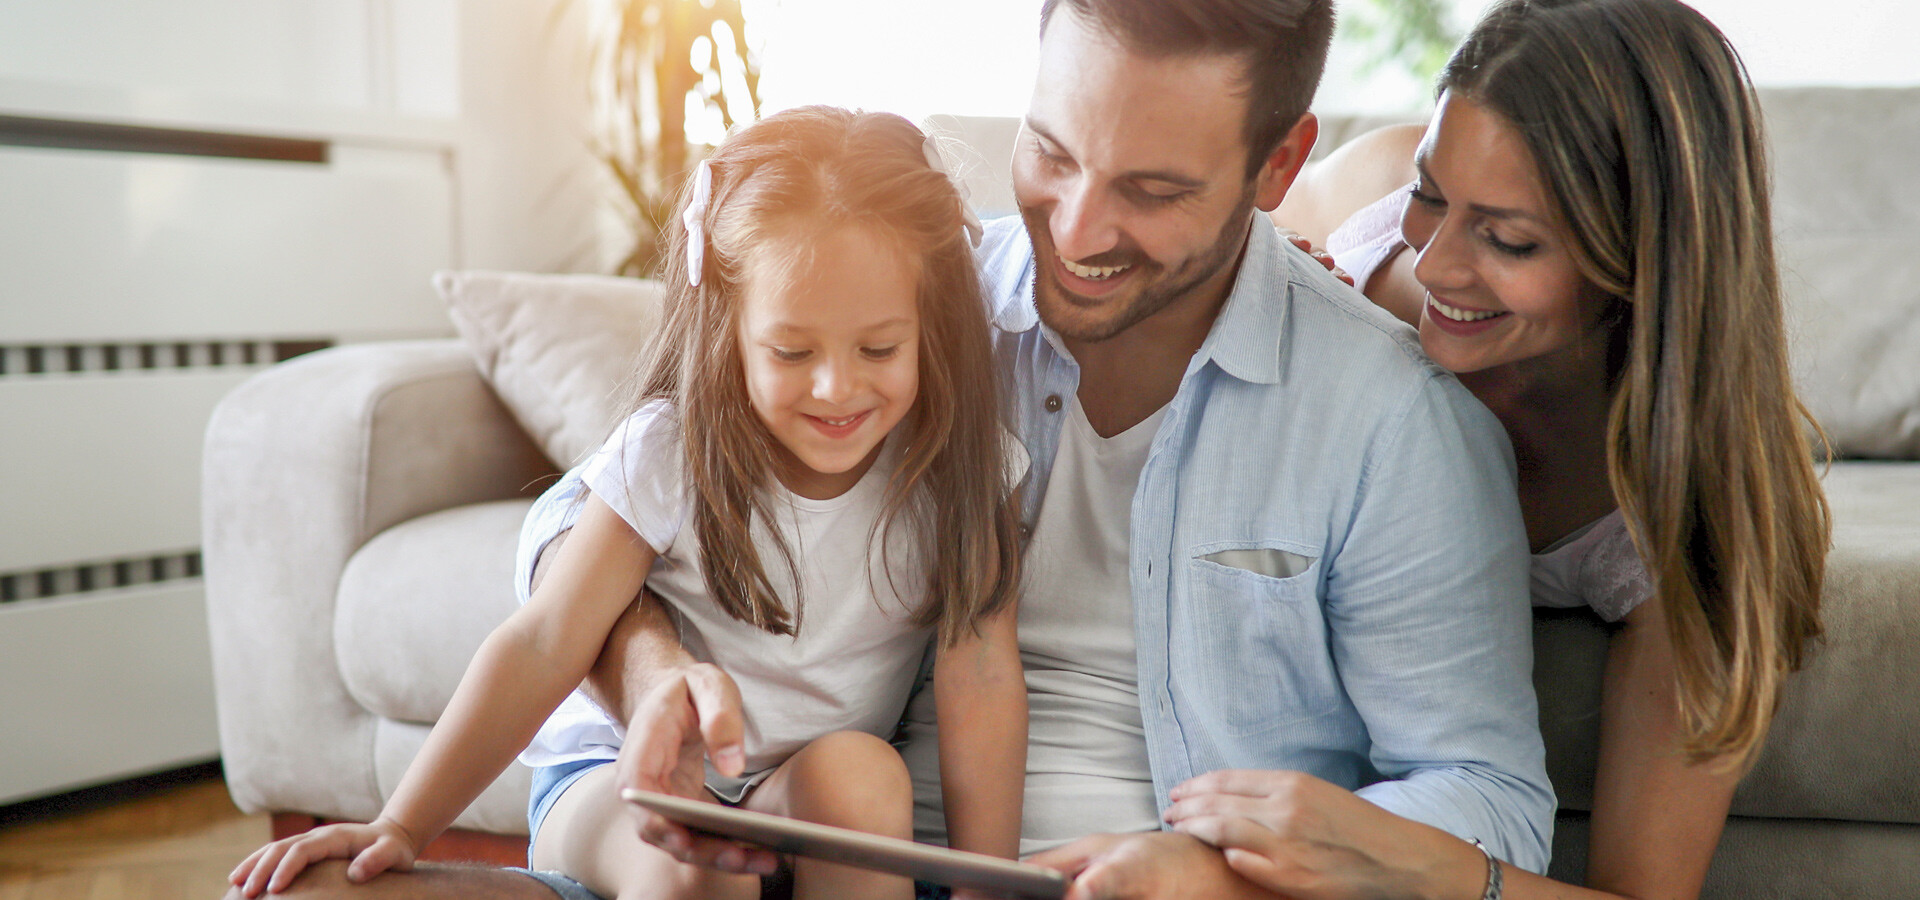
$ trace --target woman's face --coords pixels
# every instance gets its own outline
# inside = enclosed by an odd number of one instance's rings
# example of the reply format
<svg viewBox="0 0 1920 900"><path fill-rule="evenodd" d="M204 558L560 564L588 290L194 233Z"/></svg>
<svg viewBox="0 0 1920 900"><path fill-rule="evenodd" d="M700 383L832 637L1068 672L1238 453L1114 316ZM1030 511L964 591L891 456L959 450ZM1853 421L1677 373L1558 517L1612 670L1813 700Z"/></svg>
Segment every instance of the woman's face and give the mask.
<svg viewBox="0 0 1920 900"><path fill-rule="evenodd" d="M1546 357L1592 341L1604 341L1602 320L1609 298L1581 274L1572 253L1571 238L1518 131L1502 117L1469 98L1445 93L1414 159L1419 172L1402 225L1404 239L1418 254L1413 274L1427 293L1418 328L1426 354L1450 371L1464 374Z"/></svg>

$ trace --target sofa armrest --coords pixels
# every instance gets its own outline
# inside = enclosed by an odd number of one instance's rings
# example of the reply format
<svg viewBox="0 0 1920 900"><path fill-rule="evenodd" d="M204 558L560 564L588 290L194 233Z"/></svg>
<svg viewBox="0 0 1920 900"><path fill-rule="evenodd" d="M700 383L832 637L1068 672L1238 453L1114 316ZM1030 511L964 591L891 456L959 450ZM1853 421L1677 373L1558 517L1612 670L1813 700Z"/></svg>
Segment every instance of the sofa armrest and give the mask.
<svg viewBox="0 0 1920 900"><path fill-rule="evenodd" d="M441 340L353 345L322 351L273 367L238 387L216 407L208 427L203 466L203 551L221 744L229 787L242 809L309 812L364 820L376 814L382 802L369 765L374 723L341 681L334 642L335 595L346 562L370 537L395 524L433 511L535 492L552 467L485 384L460 341Z"/></svg>

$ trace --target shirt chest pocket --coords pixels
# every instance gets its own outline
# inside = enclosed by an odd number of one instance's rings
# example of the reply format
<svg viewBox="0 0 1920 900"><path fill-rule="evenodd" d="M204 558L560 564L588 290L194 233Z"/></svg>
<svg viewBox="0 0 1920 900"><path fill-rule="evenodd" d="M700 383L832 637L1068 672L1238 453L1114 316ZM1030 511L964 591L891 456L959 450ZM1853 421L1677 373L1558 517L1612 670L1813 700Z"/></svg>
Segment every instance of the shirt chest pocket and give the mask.
<svg viewBox="0 0 1920 900"><path fill-rule="evenodd" d="M1175 681L1181 684L1182 718L1223 734L1243 738L1269 733L1306 719L1320 716L1339 706L1340 690L1320 601L1321 562L1316 549L1281 541L1206 544L1194 549L1186 564L1184 589L1172 617Z"/></svg>

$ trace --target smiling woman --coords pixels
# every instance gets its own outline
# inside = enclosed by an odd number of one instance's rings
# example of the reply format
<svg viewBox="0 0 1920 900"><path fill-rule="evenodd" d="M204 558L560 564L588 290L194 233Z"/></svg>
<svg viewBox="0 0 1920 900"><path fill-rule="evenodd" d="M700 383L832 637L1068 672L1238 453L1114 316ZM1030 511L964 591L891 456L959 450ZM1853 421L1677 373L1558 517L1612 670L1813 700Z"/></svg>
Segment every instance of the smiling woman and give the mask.
<svg viewBox="0 0 1920 900"><path fill-rule="evenodd" d="M1519 466L1518 490L1532 548L1534 605L1587 607L1622 626L1609 638L1587 882L1616 896L1698 896L1738 782L1767 734L1785 682L1821 631L1820 594L1831 527L1806 435L1808 416L1789 381L1781 286L1773 246L1770 188L1758 103L1734 49L1710 22L1677 0L1504 0L1489 11L1441 73L1438 107L1425 131L1403 128L1365 138L1313 177L1409 184L1355 213L1328 238L1329 248L1368 296L1419 329L1420 345L1502 420ZM1510 868L1504 869L1508 897L1595 896ZM1416 867L1473 861L1469 847L1441 844ZM1413 847L1419 827L1387 820L1374 829ZM1270 887L1289 890L1284 878L1256 863ZM1327 816L1352 825L1362 814L1350 809ZM1459 875L1456 890L1494 882ZM1206 797L1240 792L1210 785Z"/></svg>

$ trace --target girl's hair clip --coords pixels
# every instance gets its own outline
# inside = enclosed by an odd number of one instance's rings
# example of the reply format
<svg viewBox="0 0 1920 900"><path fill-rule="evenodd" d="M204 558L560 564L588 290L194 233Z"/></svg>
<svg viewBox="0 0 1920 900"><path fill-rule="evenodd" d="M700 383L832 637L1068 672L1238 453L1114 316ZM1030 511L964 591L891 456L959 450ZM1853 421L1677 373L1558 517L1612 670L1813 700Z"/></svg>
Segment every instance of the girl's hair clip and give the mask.
<svg viewBox="0 0 1920 900"><path fill-rule="evenodd" d="M705 239L703 221L709 206L712 190L712 174L710 160L701 160L697 166L688 202L681 218L688 235L687 252L688 279L690 286L698 287L701 283L704 261Z"/></svg>
<svg viewBox="0 0 1920 900"><path fill-rule="evenodd" d="M948 178L957 192L963 217L963 225L972 247L979 248L985 229L970 205L969 192L964 184L953 178L945 163L937 142L933 134L927 133L923 142L923 150L928 165L935 171Z"/></svg>

